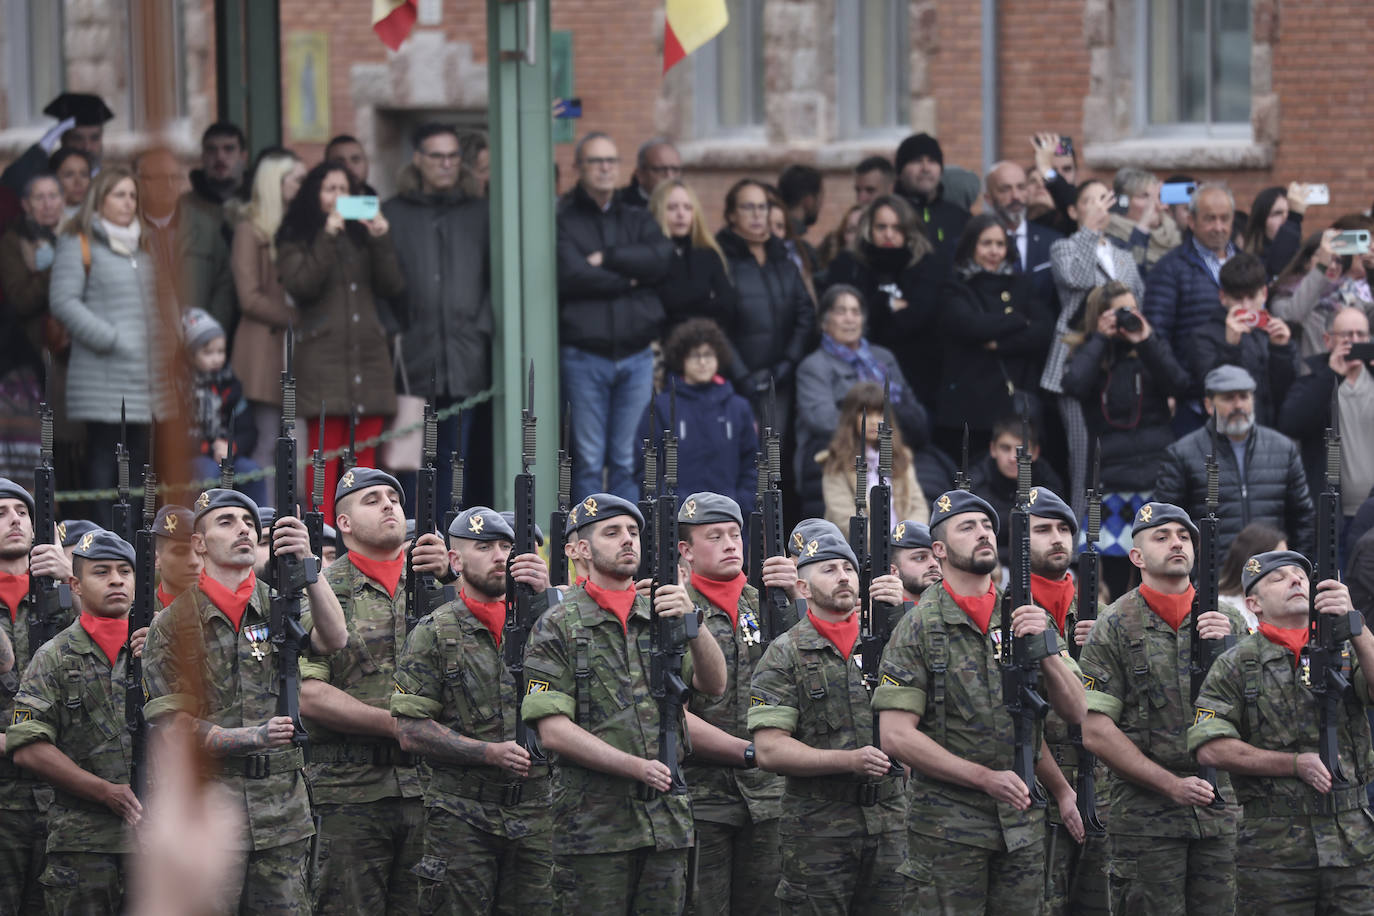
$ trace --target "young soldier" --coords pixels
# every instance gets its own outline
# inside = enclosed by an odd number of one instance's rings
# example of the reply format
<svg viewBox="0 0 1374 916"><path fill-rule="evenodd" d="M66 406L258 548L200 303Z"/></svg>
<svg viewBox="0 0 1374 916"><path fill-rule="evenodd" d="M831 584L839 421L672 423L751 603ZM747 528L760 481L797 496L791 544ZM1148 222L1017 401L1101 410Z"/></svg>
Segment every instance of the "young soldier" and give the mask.
<svg viewBox="0 0 1374 916"><path fill-rule="evenodd" d="M502 655L507 574L535 590L537 602L547 602L548 568L537 554L510 557L515 532L499 514L486 507L472 507L455 518L449 530L451 563L462 572L459 596L416 625L397 667L391 705L403 749L424 756L431 772L425 795L424 855L419 866L420 898L432 912L486 914L499 911L531 915L553 911L551 782L546 763L533 764L530 753L515 740L521 692Z"/></svg>
<svg viewBox="0 0 1374 916"><path fill-rule="evenodd" d="M854 652L859 639L858 582L854 552L836 532L822 532L805 543L798 561L799 592L807 602L806 616L771 644L756 667L751 688L748 727L754 736L760 768L786 776L780 827L782 866L777 895L783 913L884 914L903 912L906 904L906 843L901 829L907 808L900 773L892 775L890 758L874 745L874 716ZM880 577L869 588L874 601L900 605L901 585L895 577Z"/></svg>
<svg viewBox="0 0 1374 916"><path fill-rule="evenodd" d="M131 850L129 830L141 819L142 807L130 786L131 737L124 725L129 611L133 600L135 552L132 546L107 530L85 533L74 550L72 592L82 595L81 617L38 650L24 676L15 699L13 722L7 733L8 749L16 764L50 784L56 792L47 814L46 868L42 880L48 914L122 912L125 882L125 857ZM141 653L144 631L139 631L133 647Z"/></svg>
<svg viewBox="0 0 1374 916"><path fill-rule="evenodd" d="M1013 769L1014 732L1003 691L999 650L1010 651L994 618L1004 599L990 577L996 565L997 513L990 504L966 490L953 490L936 499L931 528L932 548L942 565L942 587L927 589L917 606L898 625L884 653L881 682L874 696L884 747L914 770L907 835L914 872L923 888L922 904L955 913L1039 914L1043 889L1045 829L1043 811L1032 806L1032 790ZM1067 721L1080 722L1086 706L1076 666L1063 652L1039 658L1040 685L1054 707ZM1012 609L1013 635L1033 638L1054 626L1043 610L1030 604ZM1055 768L1052 759L1040 753L1035 772L1042 778ZM1041 729L1036 729L1035 744L1039 750Z"/></svg>
<svg viewBox="0 0 1374 916"><path fill-rule="evenodd" d="M942 575L940 563L933 553L930 532L926 524L908 519L898 523L891 534L892 560L890 572L901 579L904 602L916 603L927 588L941 581Z"/></svg>
<svg viewBox="0 0 1374 916"><path fill-rule="evenodd" d="M1109 881L1112 914L1208 914L1234 911L1237 810L1226 773L1218 774L1217 785L1227 806L1221 810L1209 807L1216 793L1199 775L1185 741L1192 705L1189 671L1194 625L1200 638L1215 639L1246 632L1243 619L1226 605L1193 619L1194 586L1189 582L1198 530L1181 507L1153 501L1141 507L1133 522L1131 561L1141 572L1142 584L1106 608L1088 636L1080 660L1088 692L1088 713L1083 725L1084 743L1110 768Z"/></svg>
<svg viewBox="0 0 1374 916"><path fill-rule="evenodd" d="M313 654L301 664L301 708L312 743L307 771L315 814L320 816L320 874L315 913L332 914L394 911L412 905L418 889L411 869L420 861L422 841L421 781L414 758L401 750L389 708L397 660L406 638L406 616L403 490L394 476L358 465L340 477L335 494L336 523L348 534L350 550L323 575L342 609L349 636L347 646L332 655ZM413 552L416 570L439 574L448 569L447 552L436 535L421 537ZM310 631L313 619L302 623Z"/></svg>
<svg viewBox="0 0 1374 916"><path fill-rule="evenodd" d="M589 581L566 592L561 605L552 608L535 625L526 652L527 691L521 707L524 720L536 725L544 748L556 754L560 773L553 799L555 888L559 904L571 913L679 914L685 904L688 854L693 824L687 793L671 793L670 768L658 759L659 707L650 693L650 604L636 594L633 577L639 566L641 514L632 502L599 492L580 501L578 519L579 548L589 561ZM725 660L708 627L688 643L693 667L691 687L707 696L721 696L726 688ZM681 585L660 585L653 607L659 616L679 617L696 611Z"/></svg>
<svg viewBox="0 0 1374 916"><path fill-rule="evenodd" d="M280 658L269 628L270 590L253 572L256 544L259 537L257 506L245 495L234 490L210 489L195 502L193 545L206 563L197 584L156 616L149 637L144 667L147 720L152 723L165 716L192 715L206 753L218 763L218 780L242 801L246 849L230 851L234 861L224 900L227 911L308 913L307 863L313 828L300 748L291 743L295 732L291 718L277 715ZM321 577L307 586L302 608L312 611L314 627L305 650L324 655L342 649L348 637L343 614L328 583ZM269 536L276 556L293 555L308 563L310 538L304 524L292 515L279 518Z"/></svg>
<svg viewBox="0 0 1374 916"><path fill-rule="evenodd" d="M1202 687L1188 741L1199 762L1229 771L1244 811L1237 844L1237 912L1276 914L1374 914L1374 819L1364 787L1374 775L1374 763L1367 712L1374 689L1374 634L1359 625L1347 588L1333 579L1319 583L1315 606L1319 613L1330 615L1337 640L1350 642L1352 695L1340 704L1337 757L1349 786L1333 788L1333 776L1313 749L1319 747L1320 700L1304 682L1309 625L1311 566L1305 557L1292 551L1273 551L1250 558L1241 573L1247 607L1262 618L1257 633L1242 636L1236 649L1219 657Z"/></svg>
<svg viewBox="0 0 1374 916"><path fill-rule="evenodd" d="M192 545L193 516L188 508L168 504L158 510L152 529L154 536L155 568L159 576L156 597L158 610L170 605L175 598L196 584L204 562Z"/></svg>

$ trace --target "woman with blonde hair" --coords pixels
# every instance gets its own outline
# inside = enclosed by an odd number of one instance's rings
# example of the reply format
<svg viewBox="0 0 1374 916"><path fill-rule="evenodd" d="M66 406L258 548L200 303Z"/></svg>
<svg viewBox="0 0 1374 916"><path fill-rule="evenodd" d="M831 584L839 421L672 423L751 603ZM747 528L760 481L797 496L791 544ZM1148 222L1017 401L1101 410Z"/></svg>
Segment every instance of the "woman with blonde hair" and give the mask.
<svg viewBox="0 0 1374 916"><path fill-rule="evenodd" d="M853 386L842 400L839 419L827 450L814 456L823 467L823 488L826 519L843 528L855 513L856 502L855 458L862 454L866 459L869 490L878 485L878 425L884 418L884 388L875 382L863 382ZM905 445L899 426L892 424L893 465L891 478L887 482L891 487L890 518L886 521L889 530L903 519L923 519L929 516L928 504L916 477L913 456Z"/></svg>
<svg viewBox="0 0 1374 916"><path fill-rule="evenodd" d="M250 458L261 467L270 464L280 421L280 374L284 367L285 331L296 319L296 313L278 278L275 237L286 209L305 176L305 165L292 153L282 152L265 156L255 170L249 203L241 209L231 247L231 270L241 314L234 336L231 365L242 386L258 431L257 446Z"/></svg>
<svg viewBox="0 0 1374 916"><path fill-rule="evenodd" d="M697 196L683 180L673 177L659 183L650 197L648 209L673 244L674 254L669 271L657 289L666 317L663 334L665 340L677 326L692 318L709 318L729 336L735 331L737 295L728 273L724 254L706 226Z"/></svg>

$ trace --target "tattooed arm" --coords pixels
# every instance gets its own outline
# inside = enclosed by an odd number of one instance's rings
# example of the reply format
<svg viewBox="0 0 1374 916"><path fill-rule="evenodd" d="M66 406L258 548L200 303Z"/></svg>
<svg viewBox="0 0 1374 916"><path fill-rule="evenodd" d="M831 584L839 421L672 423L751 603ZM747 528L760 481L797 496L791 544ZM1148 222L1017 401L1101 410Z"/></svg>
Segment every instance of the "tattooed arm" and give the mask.
<svg viewBox="0 0 1374 916"><path fill-rule="evenodd" d="M513 741L494 743L484 742L464 736L431 719L396 716L400 743L407 752L420 754L432 760L467 766L480 765L497 766L514 775L523 777L528 774L530 759L528 752Z"/></svg>
<svg viewBox="0 0 1374 916"><path fill-rule="evenodd" d="M291 718L275 717L260 725L235 728L226 728L201 720L196 720L197 733L203 742L204 748L211 756L222 757L239 755L286 746L291 743L294 731Z"/></svg>

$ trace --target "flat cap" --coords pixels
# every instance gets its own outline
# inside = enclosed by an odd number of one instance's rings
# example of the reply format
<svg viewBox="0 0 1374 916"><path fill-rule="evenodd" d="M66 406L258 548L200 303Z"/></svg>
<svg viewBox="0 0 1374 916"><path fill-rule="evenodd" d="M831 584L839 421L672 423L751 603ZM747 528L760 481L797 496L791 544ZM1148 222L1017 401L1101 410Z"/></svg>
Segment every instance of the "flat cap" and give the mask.
<svg viewBox="0 0 1374 916"><path fill-rule="evenodd" d="M88 560L122 560L132 565L137 561L134 547L113 533L102 529L86 532L77 543L73 555Z"/></svg>
<svg viewBox="0 0 1374 916"><path fill-rule="evenodd" d="M800 521L794 527L789 537L786 550L791 557L798 558L809 541L816 538L822 533L831 533L843 539L844 535L837 526L825 519L819 518L808 518Z"/></svg>
<svg viewBox="0 0 1374 916"><path fill-rule="evenodd" d="M1035 487L1030 490L1028 511L1031 516L1062 520L1068 524L1075 538L1079 530L1078 522L1074 513L1068 504L1060 497L1052 491L1044 487Z"/></svg>
<svg viewBox="0 0 1374 916"><path fill-rule="evenodd" d="M195 511L193 523L198 524L200 520L212 511L227 508L241 508L249 511L258 530L258 536L261 537L263 525L260 519L260 510L256 503L246 495L236 490L220 488L213 488L203 492L196 500L194 506Z"/></svg>
<svg viewBox="0 0 1374 916"><path fill-rule="evenodd" d="M1243 568L1241 578L1243 594L1248 595L1256 584L1271 572L1287 566L1298 566L1310 577L1313 573L1310 561L1300 553L1293 551L1279 551L1275 550L1255 555L1249 558Z"/></svg>
<svg viewBox="0 0 1374 916"><path fill-rule="evenodd" d="M857 570L858 562L854 553L846 539L838 534L838 530L834 532L822 531L807 541L798 558L798 568L815 563L833 559L847 559Z"/></svg>
<svg viewBox="0 0 1374 916"><path fill-rule="evenodd" d="M679 525L700 525L733 522L743 528L743 517L740 507L736 501L727 496L707 491L690 494L680 505L677 518Z"/></svg>
<svg viewBox="0 0 1374 916"><path fill-rule="evenodd" d="M891 536L891 546L895 548L929 548L933 545L928 525L912 520L902 520L893 530Z"/></svg>
<svg viewBox="0 0 1374 916"><path fill-rule="evenodd" d="M74 547L86 533L104 530L98 525L85 519L72 519L60 522L57 527L58 539L62 547Z"/></svg>
<svg viewBox="0 0 1374 916"><path fill-rule="evenodd" d="M515 513L511 510L507 510L499 513L503 519L514 533L515 525ZM544 542L544 534L536 521L533 525L535 541L537 546L542 546Z"/></svg>
<svg viewBox="0 0 1374 916"><path fill-rule="evenodd" d="M335 503L344 497L375 486L388 486L393 487L404 502L405 492L397 479L386 472L361 466L356 466L344 474L336 484Z"/></svg>
<svg viewBox="0 0 1374 916"><path fill-rule="evenodd" d="M1204 390L1208 393L1215 393L1239 391L1255 391L1256 383L1252 375L1244 368L1229 364L1216 367L1207 373L1204 380Z"/></svg>
<svg viewBox="0 0 1374 916"><path fill-rule="evenodd" d="M468 509L456 516L447 533L453 537L479 541L514 540L514 531L501 514L487 507L477 506Z"/></svg>
<svg viewBox="0 0 1374 916"><path fill-rule="evenodd" d="M43 109L43 113L61 121L72 117L78 126L99 126L116 117L101 97L93 94L65 92L58 96Z"/></svg>
<svg viewBox="0 0 1374 916"><path fill-rule="evenodd" d="M0 499L17 499L25 504L30 516L34 515L35 507L34 499L31 494L21 486L8 478L0 477Z"/></svg>
<svg viewBox="0 0 1374 916"><path fill-rule="evenodd" d="M574 506L570 513L569 523L571 531L577 531L589 525L619 516L626 515L634 519L641 528L644 526L644 518L635 504L618 496L606 493L596 493L586 497Z"/></svg>
<svg viewBox="0 0 1374 916"><path fill-rule="evenodd" d="M1132 537L1143 531L1171 522L1176 522L1186 526L1195 542L1199 536L1199 531L1196 525L1184 510L1173 504L1157 502L1150 502L1141 507L1137 512L1131 530Z"/></svg>
<svg viewBox="0 0 1374 916"><path fill-rule="evenodd" d="M991 521L995 532L1000 531L1000 521L997 511L986 501L970 491L955 489L945 493L936 499L930 519L931 528L957 515L972 512L983 512Z"/></svg>
<svg viewBox="0 0 1374 916"><path fill-rule="evenodd" d="M194 521L194 517L190 510L185 507L169 503L158 510L152 528L152 532L155 536L164 537L175 541L190 542Z"/></svg>

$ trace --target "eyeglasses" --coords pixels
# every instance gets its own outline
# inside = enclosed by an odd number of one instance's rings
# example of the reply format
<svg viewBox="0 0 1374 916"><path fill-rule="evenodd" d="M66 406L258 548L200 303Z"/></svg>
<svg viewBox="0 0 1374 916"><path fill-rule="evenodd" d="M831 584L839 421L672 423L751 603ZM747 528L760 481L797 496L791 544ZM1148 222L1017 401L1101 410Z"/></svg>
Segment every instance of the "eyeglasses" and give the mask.
<svg viewBox="0 0 1374 916"><path fill-rule="evenodd" d="M461 153L457 152L446 153L442 152L425 152L422 155L433 163L457 163L461 158Z"/></svg>
<svg viewBox="0 0 1374 916"><path fill-rule="evenodd" d="M618 165L620 161L619 157L596 157L583 159L583 163L588 166L594 168L608 168Z"/></svg>
<svg viewBox="0 0 1374 916"><path fill-rule="evenodd" d="M1353 342L1368 342L1371 338L1370 332L1366 331L1352 330L1351 331L1329 332L1329 336L1337 340L1349 340Z"/></svg>
<svg viewBox="0 0 1374 916"><path fill-rule="evenodd" d="M683 170L681 165L652 165L645 168L652 175L663 177L677 177L681 175Z"/></svg>
<svg viewBox="0 0 1374 916"><path fill-rule="evenodd" d="M768 203L755 204L742 203L736 205L736 210L743 213L764 214L770 209Z"/></svg>

